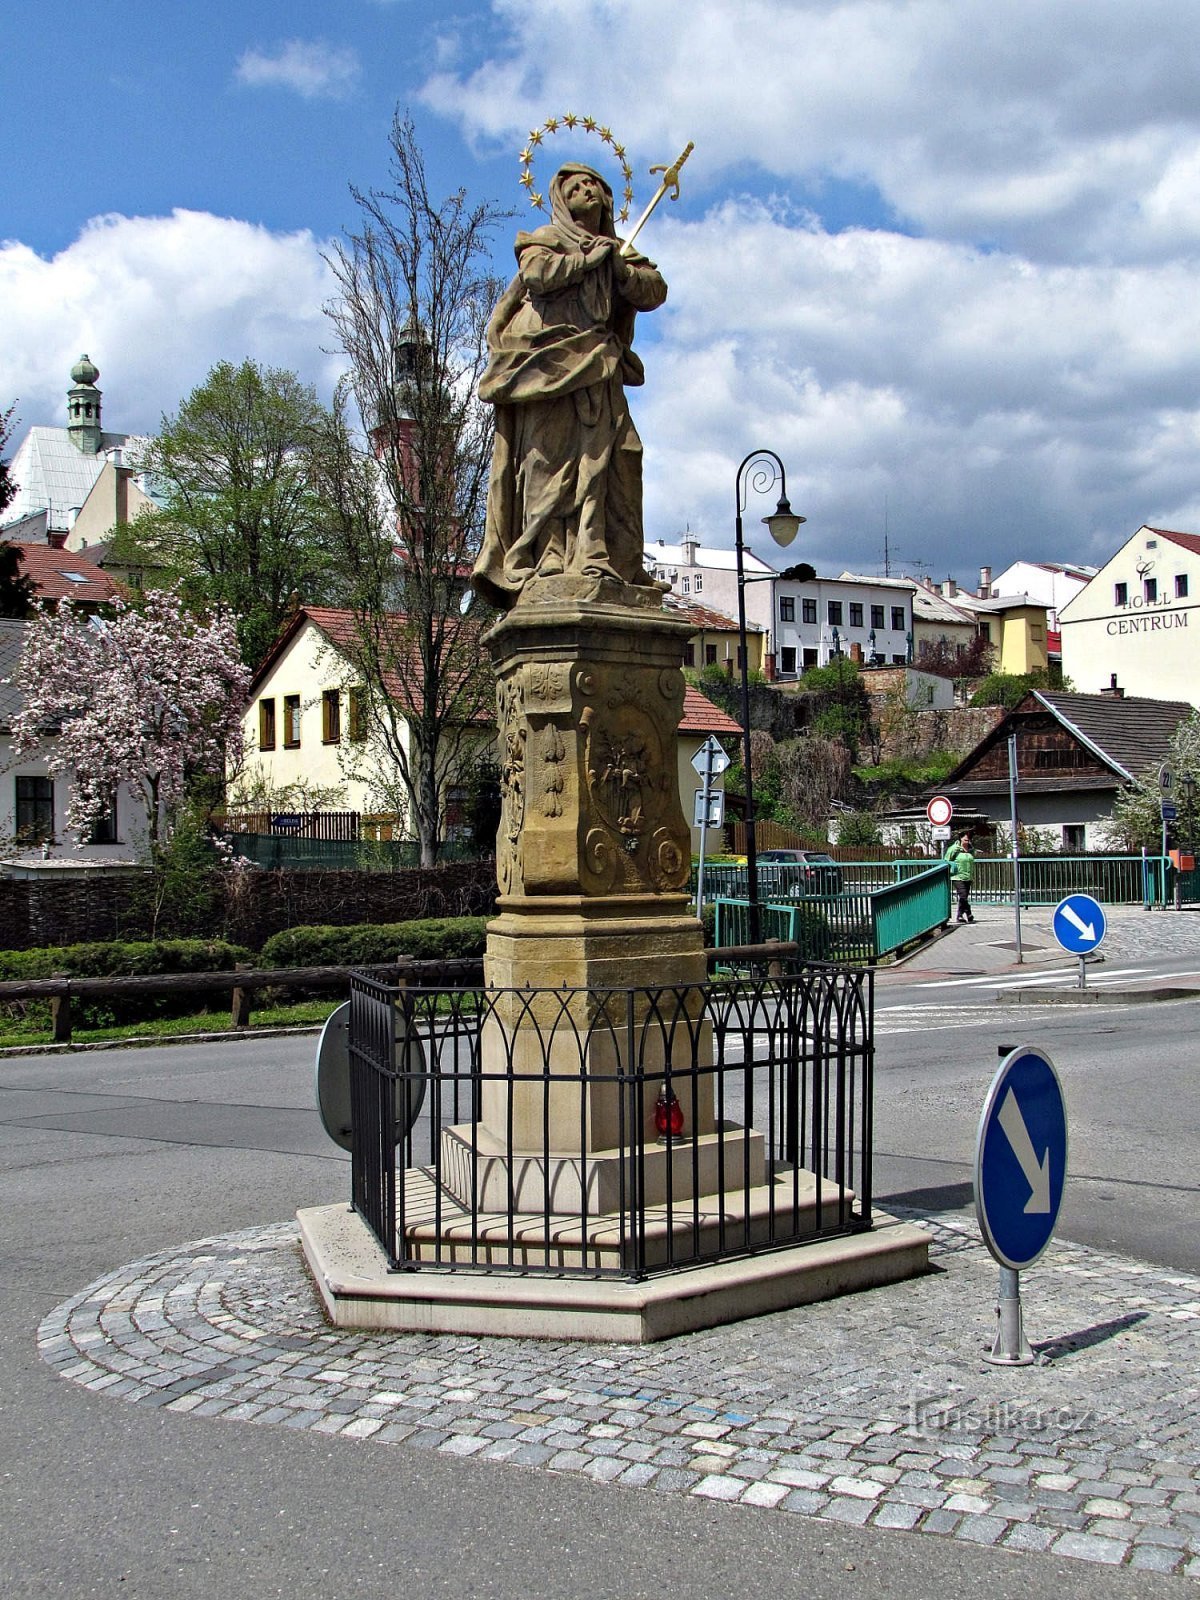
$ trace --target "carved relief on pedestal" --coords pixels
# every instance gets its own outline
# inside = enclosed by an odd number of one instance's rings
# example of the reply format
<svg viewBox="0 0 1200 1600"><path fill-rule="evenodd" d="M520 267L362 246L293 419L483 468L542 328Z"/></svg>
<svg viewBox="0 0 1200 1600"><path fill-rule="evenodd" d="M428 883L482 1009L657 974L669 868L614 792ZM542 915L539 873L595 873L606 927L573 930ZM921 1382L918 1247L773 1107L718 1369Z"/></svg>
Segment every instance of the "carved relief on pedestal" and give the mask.
<svg viewBox="0 0 1200 1600"><path fill-rule="evenodd" d="M515 677L501 680L497 687L500 757L501 817L497 837L497 881L502 894L514 893L520 881L520 838L525 819L526 799L526 755L527 733L519 684Z"/></svg>
<svg viewBox="0 0 1200 1600"><path fill-rule="evenodd" d="M561 638L562 624L549 615L543 629L524 622L507 655L495 649L501 667L498 706L502 809L497 844L497 876L502 895L534 900L542 896L599 896L674 892L687 886L691 841L678 794L678 728L683 700L682 673L664 665L664 645L647 622L585 630Z"/></svg>
<svg viewBox="0 0 1200 1600"><path fill-rule="evenodd" d="M680 887L687 877L688 860L671 824L678 805L673 742L664 738L662 722L630 700L630 691L640 687L636 679L603 682L590 670L578 674L577 687L593 701L581 713L579 726L584 739L583 762L590 826L585 837L580 882L586 893L604 893L650 887L659 890Z"/></svg>

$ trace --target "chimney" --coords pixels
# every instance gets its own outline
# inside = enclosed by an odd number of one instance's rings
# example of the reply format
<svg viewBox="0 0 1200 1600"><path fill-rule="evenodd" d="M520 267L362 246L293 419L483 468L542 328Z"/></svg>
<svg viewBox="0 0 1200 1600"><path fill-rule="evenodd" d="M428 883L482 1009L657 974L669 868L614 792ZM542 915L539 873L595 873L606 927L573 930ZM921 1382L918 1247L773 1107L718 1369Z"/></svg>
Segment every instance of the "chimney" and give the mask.
<svg viewBox="0 0 1200 1600"><path fill-rule="evenodd" d="M992 572L990 566L985 565L980 567L978 598L983 599L990 598Z"/></svg>
<svg viewBox="0 0 1200 1600"><path fill-rule="evenodd" d="M1099 693L1103 696L1122 700L1125 696L1125 690L1118 686L1117 677L1115 672L1110 675L1110 684L1106 687L1100 689Z"/></svg>
<svg viewBox="0 0 1200 1600"><path fill-rule="evenodd" d="M693 568L696 564L695 555L699 542L688 529L681 539L681 546L683 553L684 564Z"/></svg>
<svg viewBox="0 0 1200 1600"><path fill-rule="evenodd" d="M957 586L956 582L953 578L949 577L941 584L941 590L943 597L953 600L957 595Z"/></svg>

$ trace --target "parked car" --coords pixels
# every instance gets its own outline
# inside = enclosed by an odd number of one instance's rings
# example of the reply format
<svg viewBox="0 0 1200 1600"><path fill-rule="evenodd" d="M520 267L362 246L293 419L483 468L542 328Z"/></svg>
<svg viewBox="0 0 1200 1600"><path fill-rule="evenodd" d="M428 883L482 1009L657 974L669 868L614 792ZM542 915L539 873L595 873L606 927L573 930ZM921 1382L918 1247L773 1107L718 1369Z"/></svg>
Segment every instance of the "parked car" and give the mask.
<svg viewBox="0 0 1200 1600"><path fill-rule="evenodd" d="M777 878L779 891L805 894L839 894L843 892L843 876L840 866L825 852L795 848L775 848L758 852L757 859L760 866L784 869L770 874L770 878Z"/></svg>

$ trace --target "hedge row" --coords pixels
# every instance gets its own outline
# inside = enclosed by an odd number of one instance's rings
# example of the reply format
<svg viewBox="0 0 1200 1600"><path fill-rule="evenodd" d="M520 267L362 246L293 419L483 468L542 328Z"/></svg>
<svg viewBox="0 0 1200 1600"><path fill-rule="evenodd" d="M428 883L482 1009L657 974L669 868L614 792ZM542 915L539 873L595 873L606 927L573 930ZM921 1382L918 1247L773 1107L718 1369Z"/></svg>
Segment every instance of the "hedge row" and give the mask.
<svg viewBox="0 0 1200 1600"><path fill-rule="evenodd" d="M76 977L137 976L157 974L231 970L240 962L251 961L251 952L241 946L218 940L180 939L153 941L119 941L43 947L18 951L0 951L0 981L24 981L64 974Z"/></svg>
<svg viewBox="0 0 1200 1600"><path fill-rule="evenodd" d="M403 955L417 959L446 959L481 956L485 951L487 918L480 917L430 919L387 924L296 927L272 936L263 947L261 961L264 967L296 967L334 965L356 966L388 963Z"/></svg>

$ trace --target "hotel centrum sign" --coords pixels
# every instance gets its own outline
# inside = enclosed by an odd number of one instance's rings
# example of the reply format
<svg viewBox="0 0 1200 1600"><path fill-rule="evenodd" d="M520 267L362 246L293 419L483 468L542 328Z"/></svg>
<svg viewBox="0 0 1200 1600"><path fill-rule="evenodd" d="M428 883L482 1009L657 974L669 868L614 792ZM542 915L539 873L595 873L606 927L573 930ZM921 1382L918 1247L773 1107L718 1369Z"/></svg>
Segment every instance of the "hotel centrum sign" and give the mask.
<svg viewBox="0 0 1200 1600"><path fill-rule="evenodd" d="M1071 598L1059 613L1063 670L1079 692L1094 693L1117 681L1129 696L1196 702L1191 613L1200 605L1200 536L1144 526L1117 551L1084 588Z"/></svg>

